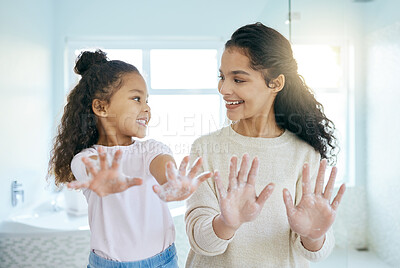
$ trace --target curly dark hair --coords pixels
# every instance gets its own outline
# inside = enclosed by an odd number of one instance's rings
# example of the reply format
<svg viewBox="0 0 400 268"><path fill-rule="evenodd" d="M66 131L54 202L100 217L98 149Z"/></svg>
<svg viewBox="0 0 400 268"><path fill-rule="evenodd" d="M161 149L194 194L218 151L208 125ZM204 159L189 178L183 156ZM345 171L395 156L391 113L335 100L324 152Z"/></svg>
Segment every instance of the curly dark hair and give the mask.
<svg viewBox="0 0 400 268"><path fill-rule="evenodd" d="M123 75L129 73L139 73L138 69L134 66L125 62L116 60L108 60L105 52L98 50L94 52L84 51L77 57L74 72L82 76L79 82L71 91L68 96L67 101L54 143L49 163L48 174L55 176L55 184L58 186L63 183L67 183L75 180L70 167L70 164L74 156L82 150L88 148L98 142L99 134L97 127L97 118L92 109L92 104L93 100L98 99L109 103L112 96L122 85Z"/></svg>
<svg viewBox="0 0 400 268"><path fill-rule="evenodd" d="M258 22L258 23L246 25L238 29L232 34L231 39L226 42L225 49L234 48L239 48L249 58L252 69L262 72L267 86L271 80L282 74L285 76L285 83L283 88L277 95L274 101L274 109L276 122L281 128L286 129L296 134L298 137L306 142L319 152L322 158L327 158L329 164L334 165L339 151L337 138L335 136L335 125L324 113L323 105L316 100L312 91L306 84L302 76L298 74L298 70L297 63L293 56L292 48L288 40L277 31Z"/></svg>

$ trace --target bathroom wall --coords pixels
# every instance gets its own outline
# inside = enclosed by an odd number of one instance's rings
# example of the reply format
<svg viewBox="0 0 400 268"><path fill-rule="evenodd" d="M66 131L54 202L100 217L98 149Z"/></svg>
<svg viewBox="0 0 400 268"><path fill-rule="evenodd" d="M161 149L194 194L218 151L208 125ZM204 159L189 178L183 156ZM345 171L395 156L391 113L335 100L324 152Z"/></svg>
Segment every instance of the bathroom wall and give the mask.
<svg viewBox="0 0 400 268"><path fill-rule="evenodd" d="M367 131L367 144L368 152L367 163L368 171L367 181L368 189L367 193L369 218L369 247L390 264L397 266L400 262L400 212L399 208L400 198L398 191L400 187L400 174L397 168L400 158L399 150L400 146L400 140L398 136L400 132L400 113L399 109L400 91L400 84L398 78L400 71L400 18L397 13L400 8L400 2L394 0L390 1L376 0L366 9L366 58L367 114L368 118Z"/></svg>
<svg viewBox="0 0 400 268"><path fill-rule="evenodd" d="M53 117L51 110L52 103L51 97L53 77L52 64L53 52L53 0L40 0L34 1L21 0L17 1L0 1L0 90L1 94L0 117L1 132L0 145L0 205L0 221L15 210L11 206L11 196L10 192L11 181L15 179L22 183L25 191L25 205L32 203L42 195L45 184L45 179L48 157L51 129Z"/></svg>

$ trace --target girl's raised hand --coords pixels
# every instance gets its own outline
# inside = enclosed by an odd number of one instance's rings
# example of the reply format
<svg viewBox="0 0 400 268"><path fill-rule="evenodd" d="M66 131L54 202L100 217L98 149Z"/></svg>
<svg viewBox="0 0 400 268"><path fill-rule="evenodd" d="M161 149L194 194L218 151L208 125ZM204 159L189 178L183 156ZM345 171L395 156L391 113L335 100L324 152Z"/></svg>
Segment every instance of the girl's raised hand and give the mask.
<svg viewBox="0 0 400 268"><path fill-rule="evenodd" d="M166 202L173 201L178 201L183 200L190 196L198 188L201 183L212 176L212 173L210 172L203 173L196 176L202 164L202 158L198 158L195 162L191 169L187 173L186 169L189 161L189 157L185 156L180 165L179 170L177 170L172 162L168 162L166 168L166 174L167 182L161 185L154 185L153 188L154 192L158 195L160 199Z"/></svg>
<svg viewBox="0 0 400 268"><path fill-rule="evenodd" d="M95 192L102 197L107 195L124 191L130 187L142 184L142 179L138 178L127 178L122 176L119 171L119 160L122 154L122 153L119 149L115 154L112 163L110 167L107 161L107 157L102 148L103 147L99 147L98 150L100 161L100 169L96 170L91 161L83 156L82 160L86 167L88 171L92 176L91 180L85 182L81 182L75 181L68 183L67 187L75 189L88 188Z"/></svg>
<svg viewBox="0 0 400 268"><path fill-rule="evenodd" d="M291 229L302 237L310 240L311 241L315 241L324 238L324 236L334 222L337 210L345 190L345 186L343 183L332 203L329 202L332 194L337 172L337 168L333 166L329 180L324 192L322 193L324 182L324 177L327 163L326 159L323 159L320 164L314 192L312 190L309 174L309 165L307 164L303 165L302 178L302 197L298 205L294 206L291 195L287 189L283 189L283 197L287 212L288 219Z"/></svg>
<svg viewBox="0 0 400 268"><path fill-rule="evenodd" d="M233 230L237 230L243 223L253 221L260 213L266 201L272 193L275 185L272 183L268 184L257 197L255 187L255 181L258 171L259 162L257 156L252 162L250 170L248 172L249 160L249 155L245 154L242 159L241 166L239 171L237 174L237 157L233 156L230 163L229 184L228 189L225 190L217 171L214 177L220 197L220 217L224 224Z"/></svg>

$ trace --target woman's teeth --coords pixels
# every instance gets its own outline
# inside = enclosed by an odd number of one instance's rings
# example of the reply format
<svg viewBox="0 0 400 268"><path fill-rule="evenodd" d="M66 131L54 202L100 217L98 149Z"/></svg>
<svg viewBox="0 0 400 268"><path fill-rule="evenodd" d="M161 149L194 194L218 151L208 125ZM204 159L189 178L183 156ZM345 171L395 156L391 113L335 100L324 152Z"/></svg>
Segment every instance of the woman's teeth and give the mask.
<svg viewBox="0 0 400 268"><path fill-rule="evenodd" d="M239 101L226 101L226 104L230 105L234 105L243 103L245 101L241 100Z"/></svg>

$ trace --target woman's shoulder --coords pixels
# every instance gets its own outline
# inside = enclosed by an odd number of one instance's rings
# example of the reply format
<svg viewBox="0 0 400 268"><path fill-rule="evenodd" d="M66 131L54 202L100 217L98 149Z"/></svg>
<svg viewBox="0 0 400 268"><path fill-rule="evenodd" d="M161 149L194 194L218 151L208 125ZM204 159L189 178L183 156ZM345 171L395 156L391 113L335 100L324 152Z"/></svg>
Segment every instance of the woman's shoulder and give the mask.
<svg viewBox="0 0 400 268"><path fill-rule="evenodd" d="M302 139L294 133L288 130L286 130L291 138L292 143L291 144L292 150L294 150L300 153L305 156L308 160L313 162L318 161L319 163L320 155L320 154L318 150L317 150L312 146L304 140Z"/></svg>

